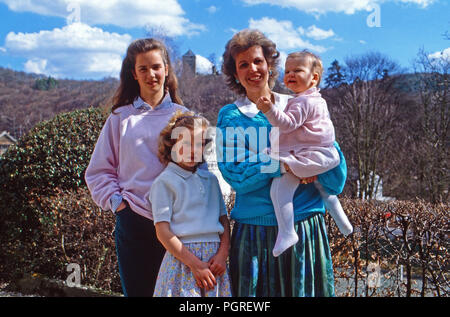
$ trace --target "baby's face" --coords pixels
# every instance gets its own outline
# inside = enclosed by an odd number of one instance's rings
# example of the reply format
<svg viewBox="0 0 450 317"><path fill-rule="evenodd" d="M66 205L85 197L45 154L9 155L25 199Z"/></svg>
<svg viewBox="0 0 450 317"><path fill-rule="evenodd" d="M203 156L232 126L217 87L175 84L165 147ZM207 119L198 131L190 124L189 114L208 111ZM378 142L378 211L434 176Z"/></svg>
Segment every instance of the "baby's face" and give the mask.
<svg viewBox="0 0 450 317"><path fill-rule="evenodd" d="M318 76L318 74L312 72L311 61L307 58L291 57L286 60L285 68L284 83L291 91L297 94L303 92L312 87L316 85Z"/></svg>

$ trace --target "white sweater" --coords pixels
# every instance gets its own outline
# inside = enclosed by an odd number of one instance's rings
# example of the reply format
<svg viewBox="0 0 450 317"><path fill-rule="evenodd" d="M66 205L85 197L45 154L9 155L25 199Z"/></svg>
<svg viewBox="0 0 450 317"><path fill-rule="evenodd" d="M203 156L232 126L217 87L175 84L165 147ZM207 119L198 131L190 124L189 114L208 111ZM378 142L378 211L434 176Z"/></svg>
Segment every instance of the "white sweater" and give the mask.
<svg viewBox="0 0 450 317"><path fill-rule="evenodd" d="M149 198L152 205L153 217L154 223L163 222L169 222L171 231L184 243L203 242L220 242L219 234L223 233L224 229L219 221L219 217L227 214L226 208L218 181L215 175L208 171L197 168L194 173L188 171L173 163L169 163L165 170L156 178L151 188Z"/></svg>

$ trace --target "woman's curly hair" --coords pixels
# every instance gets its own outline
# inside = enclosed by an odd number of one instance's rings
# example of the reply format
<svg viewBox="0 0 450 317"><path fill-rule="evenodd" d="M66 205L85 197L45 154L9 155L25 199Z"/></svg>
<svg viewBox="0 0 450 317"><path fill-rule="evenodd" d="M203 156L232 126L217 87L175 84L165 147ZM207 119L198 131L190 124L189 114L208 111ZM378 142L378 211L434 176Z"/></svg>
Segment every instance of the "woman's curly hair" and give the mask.
<svg viewBox="0 0 450 317"><path fill-rule="evenodd" d="M167 125L161 132L159 137L158 152L158 157L162 164L166 166L169 162L173 162L172 155L172 149L178 140L178 138L173 136L174 129L184 127L194 131L194 127L198 127L200 122L202 129L206 130L208 128L209 124L208 120L202 116L198 115L191 111L185 112L180 111L182 110L177 110L176 112L169 121ZM202 155L202 161L198 163L201 164L205 161ZM211 140L207 140L208 143Z"/></svg>
<svg viewBox="0 0 450 317"><path fill-rule="evenodd" d="M223 55L222 71L226 78L226 82L229 88L241 96L246 94L245 88L241 84L236 82L236 63L235 59L236 55L247 50L248 49L253 46L259 46L262 48L265 59L271 72L268 83L271 90L274 86L278 75L278 66L280 53L276 48L276 44L268 38L259 30L244 29L234 35L227 43Z"/></svg>

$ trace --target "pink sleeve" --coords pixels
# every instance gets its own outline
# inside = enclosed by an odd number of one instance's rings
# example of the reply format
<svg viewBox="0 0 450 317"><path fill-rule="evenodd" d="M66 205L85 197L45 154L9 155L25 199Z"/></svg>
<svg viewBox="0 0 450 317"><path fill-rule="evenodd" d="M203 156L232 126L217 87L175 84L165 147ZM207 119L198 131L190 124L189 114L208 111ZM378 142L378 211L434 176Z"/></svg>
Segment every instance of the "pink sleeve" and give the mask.
<svg viewBox="0 0 450 317"><path fill-rule="evenodd" d="M85 181L91 193L93 201L104 210L111 210L110 198L115 193L120 193L120 188L118 182L117 170L118 164L120 129L120 115L111 114L108 118L100 134L85 174Z"/></svg>
<svg viewBox="0 0 450 317"><path fill-rule="evenodd" d="M278 127L281 133L288 133L297 129L304 124L308 117L308 110L309 106L306 102L300 101L302 102L292 102L287 105L285 112L279 110L277 107L273 106L272 109L265 113L265 115L271 124L273 126Z"/></svg>

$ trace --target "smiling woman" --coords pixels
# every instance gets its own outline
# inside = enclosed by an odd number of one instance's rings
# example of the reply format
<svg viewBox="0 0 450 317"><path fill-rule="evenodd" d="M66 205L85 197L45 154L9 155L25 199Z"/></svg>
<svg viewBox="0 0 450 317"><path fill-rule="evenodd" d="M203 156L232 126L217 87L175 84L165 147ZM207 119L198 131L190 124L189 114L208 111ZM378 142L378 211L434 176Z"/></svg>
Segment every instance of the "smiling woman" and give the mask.
<svg viewBox="0 0 450 317"><path fill-rule="evenodd" d="M261 97L267 97L281 112L286 107L289 96L276 93L271 90L275 79L275 66L279 56L275 44L260 31L247 29L236 33L227 44L223 57L223 70L230 88L240 93L240 98L233 103L223 106L218 115L217 126L220 130L219 139L216 143L224 146L217 149L217 153L232 153L224 160L219 160L218 166L224 178L236 192L236 198L231 217L235 221L231 238L230 269L234 296L247 297L261 296L265 297L294 296L334 296L333 269L323 215L325 211L322 200L313 184L301 184L296 187L292 203L294 211L293 219L297 235L301 238L299 242L278 256L271 254L276 242L278 219L275 214L270 189L273 179L281 175L280 164L275 162L276 168L268 171L267 166L273 162L262 149L252 146L251 138L242 133L234 135L232 131L253 129L257 131L254 140L269 142L269 133L272 127L268 119L254 104ZM342 179L338 179L333 184L336 190L339 186L343 187Z"/></svg>

